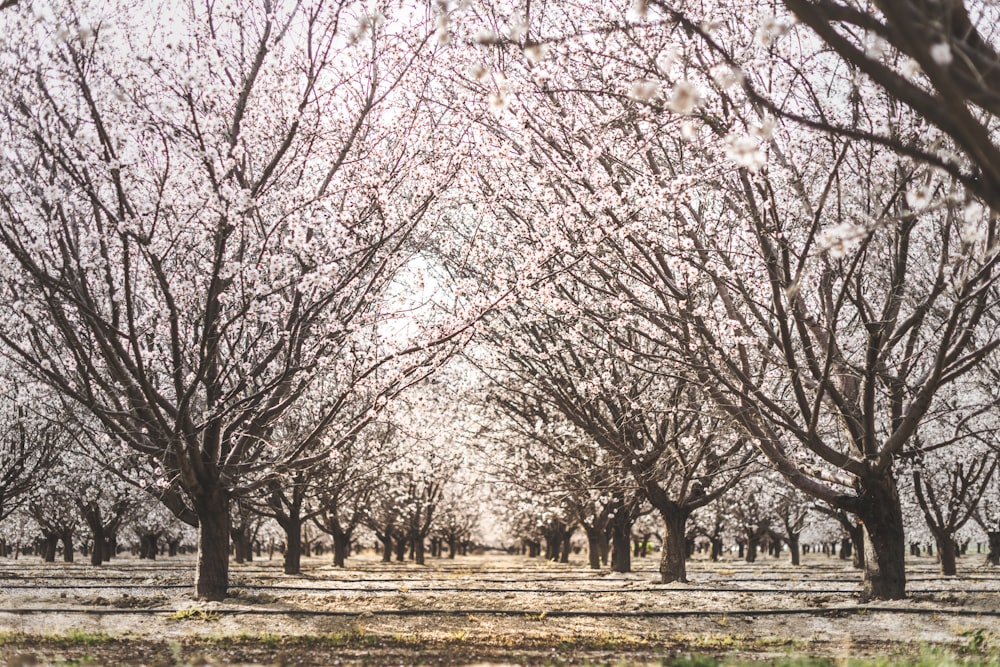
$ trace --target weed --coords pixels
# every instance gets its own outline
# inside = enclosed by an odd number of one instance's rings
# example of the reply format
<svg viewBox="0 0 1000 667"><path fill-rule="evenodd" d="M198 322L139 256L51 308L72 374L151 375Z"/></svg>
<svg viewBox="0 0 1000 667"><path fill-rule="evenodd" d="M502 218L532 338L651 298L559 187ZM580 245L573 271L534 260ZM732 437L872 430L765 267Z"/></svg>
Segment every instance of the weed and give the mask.
<svg viewBox="0 0 1000 667"><path fill-rule="evenodd" d="M962 632L961 635L966 638L967 642L964 648L965 652L978 654L983 652L987 645L988 641L989 635L985 628L980 627Z"/></svg>
<svg viewBox="0 0 1000 667"><path fill-rule="evenodd" d="M44 635L39 638L41 641L58 647L75 646L81 645L86 646L97 646L117 641L116 638L104 633L97 633L89 632L77 629L71 629L63 634L58 634ZM22 634L21 641L31 641L33 638Z"/></svg>
<svg viewBox="0 0 1000 667"><path fill-rule="evenodd" d="M209 622L218 620L222 617L218 612L210 610L206 610L195 608L189 608L176 611L167 618L176 621L185 621L189 620Z"/></svg>
<svg viewBox="0 0 1000 667"><path fill-rule="evenodd" d="M75 658L70 658L56 662L55 664L59 666L71 667L75 667L79 665L87 665L94 664L98 662L97 658L86 654Z"/></svg>

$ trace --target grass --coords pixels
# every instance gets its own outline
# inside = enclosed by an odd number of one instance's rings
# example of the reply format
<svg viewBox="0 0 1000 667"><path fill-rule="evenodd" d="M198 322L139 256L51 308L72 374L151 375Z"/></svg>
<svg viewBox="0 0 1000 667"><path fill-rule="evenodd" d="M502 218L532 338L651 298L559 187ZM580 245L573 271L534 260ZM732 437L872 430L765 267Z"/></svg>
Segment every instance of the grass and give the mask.
<svg viewBox="0 0 1000 667"><path fill-rule="evenodd" d="M218 612L210 610L206 610L195 608L191 608L177 611L167 617L169 620L178 621L202 621L204 622L217 621L221 616Z"/></svg>
<svg viewBox="0 0 1000 667"><path fill-rule="evenodd" d="M27 650L49 658L38 663L51 665L136 664L119 658L133 656L136 649L163 656L165 661L150 663L183 667L195 664L242 661L238 656L250 656L249 662L256 662L261 653L286 656L292 663L323 664L316 659L343 649L343 656L368 656L345 659L345 664L457 664L455 658L529 665L601 665L619 667L753 667L764 664L776 667L985 667L1000 664L1000 651L993 646L994 635L982 628L970 628L962 633L966 643L954 647L931 646L916 647L891 644L859 649L869 653L880 650L887 654L874 657L835 657L815 654L807 641L784 637L761 637L738 633L720 633L668 635L612 632L596 634L551 633L518 637L457 629L430 638L419 632L378 633L357 625L338 631L304 635L249 633L211 637L189 637L180 641L158 642L132 636L73 630L60 634L34 635L0 632L0 644L8 655L11 650ZM187 614L184 618L200 618L199 614Z"/></svg>
<svg viewBox="0 0 1000 667"><path fill-rule="evenodd" d="M38 643L56 647L97 646L123 641L122 638L99 632L91 632L75 629L70 629L64 633L56 634L33 635L19 632L0 632L0 647L29 645L33 643Z"/></svg>

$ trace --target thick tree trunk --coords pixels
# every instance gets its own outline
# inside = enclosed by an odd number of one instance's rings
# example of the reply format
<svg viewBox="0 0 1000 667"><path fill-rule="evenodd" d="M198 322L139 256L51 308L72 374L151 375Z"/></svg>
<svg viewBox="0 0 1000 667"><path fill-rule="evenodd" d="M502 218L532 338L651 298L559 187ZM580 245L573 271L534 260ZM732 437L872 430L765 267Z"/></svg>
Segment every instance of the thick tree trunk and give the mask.
<svg viewBox="0 0 1000 667"><path fill-rule="evenodd" d="M799 534L790 534L788 540L789 549L791 556L791 564L796 566L800 564L801 557L800 556L800 551Z"/></svg>
<svg viewBox="0 0 1000 667"><path fill-rule="evenodd" d="M626 573L631 572L631 529L632 523L624 511L619 511L611 521L611 571L619 573Z"/></svg>
<svg viewBox="0 0 1000 667"><path fill-rule="evenodd" d="M560 557L559 562L564 564L569 562L569 556L571 549L571 540L573 532L573 529L568 529L563 533L560 548Z"/></svg>
<svg viewBox="0 0 1000 667"><path fill-rule="evenodd" d="M756 561L758 549L759 539L755 532L750 532L748 535L745 559L746 563L752 563Z"/></svg>
<svg viewBox="0 0 1000 667"><path fill-rule="evenodd" d="M855 545L852 552L852 565L853 569L864 570L864 565L865 552L864 547L864 532L861 528L860 535L859 544Z"/></svg>
<svg viewBox="0 0 1000 667"><path fill-rule="evenodd" d="M253 558L250 538L245 527L241 527L232 530L231 539L231 549L237 563L251 562Z"/></svg>
<svg viewBox="0 0 1000 667"><path fill-rule="evenodd" d="M451 535L448 539L448 547L449 551L448 558L451 559L455 559L457 552L458 547L457 544L457 538Z"/></svg>
<svg viewBox="0 0 1000 667"><path fill-rule="evenodd" d="M935 536L937 544L941 569L942 576L955 576L957 572L957 546L950 534L943 533Z"/></svg>
<svg viewBox="0 0 1000 667"><path fill-rule="evenodd" d="M54 562L56 556L59 539L58 534L45 534L42 550L42 555L44 562Z"/></svg>
<svg viewBox="0 0 1000 667"><path fill-rule="evenodd" d="M589 567L598 571L601 567L601 557L599 541L600 541L600 536L603 531L599 528L590 527L585 529L588 543L588 553Z"/></svg>
<svg viewBox="0 0 1000 667"><path fill-rule="evenodd" d="M243 556L244 562L252 562L254 558L252 540L247 533L241 531L239 543Z"/></svg>
<svg viewBox="0 0 1000 667"><path fill-rule="evenodd" d="M74 562L73 531L65 531L61 534L60 539L63 545L63 561L69 563Z"/></svg>
<svg viewBox="0 0 1000 667"><path fill-rule="evenodd" d="M846 560L851 557L853 551L853 545L851 539L848 537L846 537L841 540L840 554L839 557L842 560Z"/></svg>
<svg viewBox="0 0 1000 667"><path fill-rule="evenodd" d="M379 538L383 545L382 562L386 563L391 562L393 553L393 547L391 530L388 530Z"/></svg>
<svg viewBox="0 0 1000 667"><path fill-rule="evenodd" d="M99 525L90 525L94 540L93 548L90 553L90 563L94 566L100 566L104 561L104 540L103 527Z"/></svg>
<svg viewBox="0 0 1000 667"><path fill-rule="evenodd" d="M990 531L987 533L988 541L988 553L985 560L990 564L994 566L1000 565L1000 531Z"/></svg>
<svg viewBox="0 0 1000 667"><path fill-rule="evenodd" d="M663 549L660 566L661 579L662 583L681 582L686 582L686 552L687 548L685 536L687 515L679 513L663 514L664 528Z"/></svg>
<svg viewBox="0 0 1000 667"><path fill-rule="evenodd" d="M141 546L141 552L140 557L155 560L158 553L158 547L159 533L148 533L141 536L140 542Z"/></svg>
<svg viewBox="0 0 1000 667"><path fill-rule="evenodd" d="M212 601L223 601L227 594L228 584L231 520L228 494L219 487L201 494L195 501L195 509L199 518L198 533L198 547L195 578L195 594L197 598Z"/></svg>
<svg viewBox="0 0 1000 667"><path fill-rule="evenodd" d="M862 599L867 600L888 600L905 598L905 539L901 507L894 479L889 472L882 479L865 485L858 514L862 522L864 533L864 559Z"/></svg>
<svg viewBox="0 0 1000 667"><path fill-rule="evenodd" d="M544 536L545 542L545 559L549 561L556 560L558 559L559 551L559 542L558 537L551 531L546 531Z"/></svg>
<svg viewBox="0 0 1000 667"><path fill-rule="evenodd" d="M395 552L397 562L402 562L405 560L407 548L407 539L404 537L396 537Z"/></svg>
<svg viewBox="0 0 1000 667"><path fill-rule="evenodd" d="M333 566L342 568L346 567L346 556L347 558L350 542L350 535L344 533L339 531L333 531Z"/></svg>
<svg viewBox="0 0 1000 667"><path fill-rule="evenodd" d="M413 539L413 552L415 564L420 565L425 565L425 550L424 537L416 534Z"/></svg>
<svg viewBox="0 0 1000 667"><path fill-rule="evenodd" d="M715 537L710 537L711 547L711 554L710 556L712 561L717 561L723 556L723 539Z"/></svg>
<svg viewBox="0 0 1000 667"><path fill-rule="evenodd" d="M285 534L286 547L283 559L283 573L290 575L297 575L301 573L302 542L302 531L301 520L297 517L288 517L281 524Z"/></svg>
<svg viewBox="0 0 1000 667"><path fill-rule="evenodd" d="M527 552L528 557L532 558L537 557L541 555L541 548L540 543L536 540L528 540L526 546L527 544L528 554Z"/></svg>

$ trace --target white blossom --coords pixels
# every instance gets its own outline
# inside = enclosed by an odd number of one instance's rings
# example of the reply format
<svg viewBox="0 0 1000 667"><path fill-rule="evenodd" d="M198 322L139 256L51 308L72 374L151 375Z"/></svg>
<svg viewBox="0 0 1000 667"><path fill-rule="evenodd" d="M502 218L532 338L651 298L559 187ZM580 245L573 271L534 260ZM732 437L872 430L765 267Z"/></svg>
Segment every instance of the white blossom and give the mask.
<svg viewBox="0 0 1000 667"><path fill-rule="evenodd" d="M544 44L532 44L524 47L523 51L526 58L531 63L536 64L542 61L546 58L548 51L548 47Z"/></svg>
<svg viewBox="0 0 1000 667"><path fill-rule="evenodd" d="M865 237L867 233L864 227L846 221L823 230L818 234L817 243L820 250L827 252L833 259L840 259L846 256L858 248Z"/></svg>
<svg viewBox="0 0 1000 667"><path fill-rule="evenodd" d="M905 58L900 65L900 70L903 75L908 78L913 78L920 74L922 70L918 62L911 58Z"/></svg>
<svg viewBox="0 0 1000 667"><path fill-rule="evenodd" d="M726 139L725 148L726 155L738 166L746 168L752 171L757 171L766 161L765 155L760 149L758 142L755 138L745 135L731 135Z"/></svg>
<svg viewBox="0 0 1000 667"><path fill-rule="evenodd" d="M887 50L887 43L881 37L875 36L870 36L866 41L866 48L865 53L867 57L876 60L878 60L884 57Z"/></svg>
<svg viewBox="0 0 1000 667"><path fill-rule="evenodd" d="M671 47L662 52L656 59L656 66L659 72L663 76L669 76L671 70L678 59L678 52L676 48Z"/></svg>
<svg viewBox="0 0 1000 667"><path fill-rule="evenodd" d="M715 83L725 90L742 83L743 79L743 73L739 69L735 69L725 64L720 64L711 68L710 73Z"/></svg>
<svg viewBox="0 0 1000 667"><path fill-rule="evenodd" d="M672 90L668 104L668 108L672 111L686 115L693 113L700 106L702 99L701 93L695 85L687 81L681 81L676 84Z"/></svg>
<svg viewBox="0 0 1000 667"><path fill-rule="evenodd" d="M952 62L953 57L950 45L944 41L933 45L930 49L930 54L935 63L941 66L948 66Z"/></svg>
<svg viewBox="0 0 1000 667"><path fill-rule="evenodd" d="M495 113L500 114L508 109L510 102L510 96L508 90L502 89L497 91L490 93L488 97L488 104L490 109Z"/></svg>
<svg viewBox="0 0 1000 667"><path fill-rule="evenodd" d="M772 46L775 41L783 35L787 34L789 27L787 23L770 15L766 15L761 17L755 36L755 40L757 44L765 48Z"/></svg>
<svg viewBox="0 0 1000 667"><path fill-rule="evenodd" d="M906 201L910 208L914 210L923 210L929 206L932 198L932 191L930 185L921 185L906 192Z"/></svg>
<svg viewBox="0 0 1000 667"><path fill-rule="evenodd" d="M659 81L645 79L633 81L629 90L629 96L635 100L647 102L658 94L660 87Z"/></svg>
<svg viewBox="0 0 1000 667"><path fill-rule="evenodd" d="M775 120L770 117L764 117L759 123L753 124L750 128L750 136L765 141L770 141L773 137L773 133L775 126Z"/></svg>
<svg viewBox="0 0 1000 667"><path fill-rule="evenodd" d="M495 44L500 42L501 40L500 36L492 30L484 29L478 32L475 37L475 41L480 44Z"/></svg>

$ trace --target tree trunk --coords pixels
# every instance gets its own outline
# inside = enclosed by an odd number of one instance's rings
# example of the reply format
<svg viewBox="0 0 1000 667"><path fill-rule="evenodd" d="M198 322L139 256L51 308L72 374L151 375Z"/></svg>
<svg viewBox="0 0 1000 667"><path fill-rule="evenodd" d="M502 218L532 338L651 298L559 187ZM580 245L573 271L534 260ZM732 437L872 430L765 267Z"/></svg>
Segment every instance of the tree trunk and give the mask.
<svg viewBox="0 0 1000 667"><path fill-rule="evenodd" d="M799 534L790 534L787 541L788 543L791 556L791 564L795 566L800 565L800 551Z"/></svg>
<svg viewBox="0 0 1000 667"><path fill-rule="evenodd" d="M414 535L413 540L413 550L414 560L417 565L425 565L425 550L424 537L421 535Z"/></svg>
<svg viewBox="0 0 1000 667"><path fill-rule="evenodd" d="M957 545L949 533L943 533L935 536L937 543L942 576L955 576L957 572L957 566L956 562L957 556Z"/></svg>
<svg viewBox="0 0 1000 667"><path fill-rule="evenodd" d="M42 554L44 562L54 562L57 550L59 538L58 534L46 534L44 537L44 541L42 550Z"/></svg>
<svg viewBox="0 0 1000 667"><path fill-rule="evenodd" d="M864 530L859 526L857 543L854 545L852 553L852 565L853 569L864 570L864 565L865 552L864 547Z"/></svg>
<svg viewBox="0 0 1000 667"><path fill-rule="evenodd" d="M61 534L60 539L63 545L63 561L69 563L74 562L73 531L65 531Z"/></svg>
<svg viewBox="0 0 1000 667"><path fill-rule="evenodd" d="M250 540L248 536L246 527L241 527L232 531L231 537L232 541L232 550L236 563L252 562L252 554ZM150 556L151 558L156 556Z"/></svg>
<svg viewBox="0 0 1000 667"><path fill-rule="evenodd" d="M631 521L624 510L619 510L611 521L612 530L611 535L611 571L619 573L626 573L631 572Z"/></svg>
<svg viewBox="0 0 1000 667"><path fill-rule="evenodd" d="M711 561L717 561L723 556L723 539L716 537L710 537L711 547Z"/></svg>
<svg viewBox="0 0 1000 667"><path fill-rule="evenodd" d="M104 561L104 536L103 527L98 524L90 526L94 541L94 544L90 554L90 563L94 566L100 566Z"/></svg>
<svg viewBox="0 0 1000 667"><path fill-rule="evenodd" d="M199 518L198 533L198 546L195 579L195 594L197 598L212 601L221 601L226 598L228 586L229 558L229 547L231 520L228 494L222 488L215 488L198 495L195 499L195 509Z"/></svg>
<svg viewBox="0 0 1000 667"><path fill-rule="evenodd" d="M905 599L905 539L901 507L895 483L891 473L887 472L881 480L872 481L864 485L858 514L864 529L864 560L862 600L873 600Z"/></svg>
<svg viewBox="0 0 1000 667"><path fill-rule="evenodd" d="M448 539L448 545L449 553L448 558L453 560L456 556L457 552L457 538L451 535Z"/></svg>
<svg viewBox="0 0 1000 667"><path fill-rule="evenodd" d="M297 575L301 573L302 539L301 520L297 517L288 517L281 524L285 534L286 547L283 559L283 573L290 575Z"/></svg>
<svg viewBox="0 0 1000 667"><path fill-rule="evenodd" d="M660 569L662 583L681 582L686 582L686 551L687 547L685 538L686 522L686 515L679 512L663 514L664 526L663 550L661 558Z"/></svg>
<svg viewBox="0 0 1000 667"><path fill-rule="evenodd" d="M841 540L841 545L839 558L842 560L846 560L852 555L853 551L853 545L850 537L846 537Z"/></svg>
<svg viewBox="0 0 1000 667"><path fill-rule="evenodd" d="M759 539L755 531L750 531L748 534L747 545L745 557L745 561L748 563L752 563L756 561L757 556Z"/></svg>
<svg viewBox="0 0 1000 667"><path fill-rule="evenodd" d="M588 543L588 553L589 567L598 571L601 567L601 556L599 543L600 535L603 531L599 528L590 527L585 529Z"/></svg>
<svg viewBox="0 0 1000 667"><path fill-rule="evenodd" d="M990 564L994 566L1000 565L1000 531L987 531L988 543L988 553L985 560Z"/></svg>
<svg viewBox="0 0 1000 667"><path fill-rule="evenodd" d="M152 560L156 559L158 552L158 547L159 533L150 533L143 536L145 551L145 558Z"/></svg>
<svg viewBox="0 0 1000 667"><path fill-rule="evenodd" d="M569 554L571 550L571 540L573 532L572 529L568 529L563 533L561 541L559 562L564 564L569 562Z"/></svg>
<svg viewBox="0 0 1000 667"><path fill-rule="evenodd" d="M334 530L332 535L333 539L333 566L342 568L346 567L346 559L350 542L350 535L343 532Z"/></svg>
<svg viewBox="0 0 1000 667"><path fill-rule="evenodd" d="M391 562L393 553L393 547L391 529L387 529L385 533L380 538L383 545L382 562L386 563Z"/></svg>

